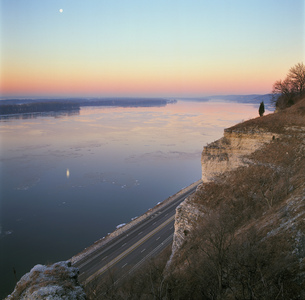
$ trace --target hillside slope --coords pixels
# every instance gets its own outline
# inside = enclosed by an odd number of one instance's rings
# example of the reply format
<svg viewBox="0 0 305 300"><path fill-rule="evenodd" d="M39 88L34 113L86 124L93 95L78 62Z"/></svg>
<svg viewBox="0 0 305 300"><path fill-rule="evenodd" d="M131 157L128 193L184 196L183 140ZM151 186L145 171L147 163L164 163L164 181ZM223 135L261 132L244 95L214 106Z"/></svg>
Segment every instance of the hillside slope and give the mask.
<svg viewBox="0 0 305 300"><path fill-rule="evenodd" d="M304 299L305 281L305 99L292 107L281 112L243 122L225 130L223 138L205 147L202 154L203 183L194 195L188 198L177 208L173 249L168 271L175 279L175 286L180 289L175 299L195 299L199 298L208 299Z"/></svg>

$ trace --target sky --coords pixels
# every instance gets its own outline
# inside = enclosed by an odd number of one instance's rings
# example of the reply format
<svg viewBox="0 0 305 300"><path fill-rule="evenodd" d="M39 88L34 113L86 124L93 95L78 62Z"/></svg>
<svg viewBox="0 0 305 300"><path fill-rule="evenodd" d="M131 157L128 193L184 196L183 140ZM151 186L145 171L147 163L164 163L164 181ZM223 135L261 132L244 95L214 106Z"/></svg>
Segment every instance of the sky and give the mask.
<svg viewBox="0 0 305 300"><path fill-rule="evenodd" d="M110 96L163 97L198 97L210 95L233 94L265 94L271 92L273 83L279 79L284 79L290 67L300 62L305 62L305 0L150 0L0 0L0 97L68 97L89 96L106 97Z"/></svg>

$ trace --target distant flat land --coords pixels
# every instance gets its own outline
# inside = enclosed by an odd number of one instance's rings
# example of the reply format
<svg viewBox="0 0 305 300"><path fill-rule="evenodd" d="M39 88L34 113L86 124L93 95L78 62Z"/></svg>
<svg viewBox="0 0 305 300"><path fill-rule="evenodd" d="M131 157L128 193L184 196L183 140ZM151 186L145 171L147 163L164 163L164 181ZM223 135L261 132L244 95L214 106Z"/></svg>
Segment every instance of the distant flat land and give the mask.
<svg viewBox="0 0 305 300"><path fill-rule="evenodd" d="M175 100L168 100L160 98L59 98L53 99L49 98L35 99L19 99L4 99L0 101L0 115L15 114L27 113L40 112L59 111L64 110L78 110L84 106L109 106L132 107L166 106L169 102L173 102Z"/></svg>

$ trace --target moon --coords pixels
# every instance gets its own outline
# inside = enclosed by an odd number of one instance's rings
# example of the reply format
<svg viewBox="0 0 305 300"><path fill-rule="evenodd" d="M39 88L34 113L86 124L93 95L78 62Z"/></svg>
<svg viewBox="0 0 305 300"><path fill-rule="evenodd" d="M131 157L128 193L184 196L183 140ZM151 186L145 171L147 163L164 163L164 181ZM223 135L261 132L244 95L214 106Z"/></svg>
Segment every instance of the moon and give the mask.
<svg viewBox="0 0 305 300"><path fill-rule="evenodd" d="M60 7L59 12L62 13L63 11L62 7L61 9Z"/></svg>

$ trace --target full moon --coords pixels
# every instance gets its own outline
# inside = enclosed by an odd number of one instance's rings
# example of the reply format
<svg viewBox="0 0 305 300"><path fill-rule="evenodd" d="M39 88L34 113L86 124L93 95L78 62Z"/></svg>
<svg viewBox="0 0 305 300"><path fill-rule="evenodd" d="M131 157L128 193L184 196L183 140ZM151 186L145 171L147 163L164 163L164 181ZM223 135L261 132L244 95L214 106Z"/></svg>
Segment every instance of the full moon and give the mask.
<svg viewBox="0 0 305 300"><path fill-rule="evenodd" d="M59 12L62 13L63 11L63 9L59 9Z"/></svg>

